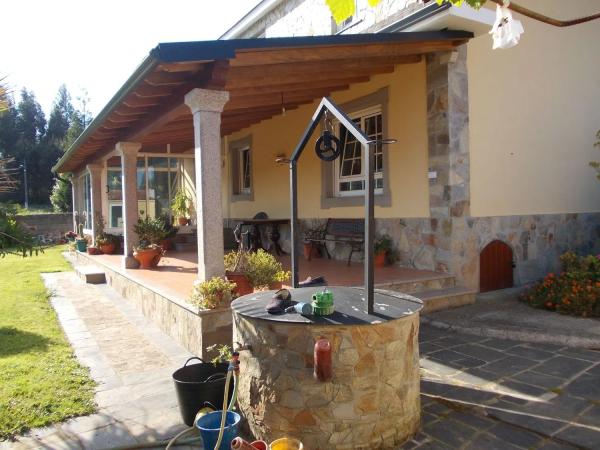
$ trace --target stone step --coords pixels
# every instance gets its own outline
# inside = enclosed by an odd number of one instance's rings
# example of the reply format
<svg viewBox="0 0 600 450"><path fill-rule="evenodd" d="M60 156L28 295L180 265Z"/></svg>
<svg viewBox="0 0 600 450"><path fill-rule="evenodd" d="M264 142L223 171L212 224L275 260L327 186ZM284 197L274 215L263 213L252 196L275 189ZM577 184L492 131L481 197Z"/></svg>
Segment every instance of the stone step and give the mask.
<svg viewBox="0 0 600 450"><path fill-rule="evenodd" d="M91 265L80 265L75 268L76 274L84 281L89 284L102 284L106 283L105 273L102 269L97 266Z"/></svg>
<svg viewBox="0 0 600 450"><path fill-rule="evenodd" d="M390 290L410 294L416 294L422 292L440 289L446 289L455 287L455 276L448 274L440 274L438 275L432 275L427 277L388 283L377 283L375 288Z"/></svg>
<svg viewBox="0 0 600 450"><path fill-rule="evenodd" d="M434 289L417 293L415 296L424 302L424 307L421 314L426 314L442 310L454 308L475 303L476 291L457 286L441 289Z"/></svg>

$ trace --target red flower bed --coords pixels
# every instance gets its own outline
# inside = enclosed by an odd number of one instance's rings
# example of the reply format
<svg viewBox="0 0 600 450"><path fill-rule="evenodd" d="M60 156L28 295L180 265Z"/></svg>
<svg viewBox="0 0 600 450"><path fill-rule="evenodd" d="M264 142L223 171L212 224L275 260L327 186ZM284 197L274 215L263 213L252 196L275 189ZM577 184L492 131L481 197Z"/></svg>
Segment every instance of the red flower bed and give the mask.
<svg viewBox="0 0 600 450"><path fill-rule="evenodd" d="M556 311L561 313L585 317L600 316L600 258L596 256L579 257L570 251L561 256L561 261L564 271L557 275L550 273L539 283L521 295L521 299L532 306Z"/></svg>

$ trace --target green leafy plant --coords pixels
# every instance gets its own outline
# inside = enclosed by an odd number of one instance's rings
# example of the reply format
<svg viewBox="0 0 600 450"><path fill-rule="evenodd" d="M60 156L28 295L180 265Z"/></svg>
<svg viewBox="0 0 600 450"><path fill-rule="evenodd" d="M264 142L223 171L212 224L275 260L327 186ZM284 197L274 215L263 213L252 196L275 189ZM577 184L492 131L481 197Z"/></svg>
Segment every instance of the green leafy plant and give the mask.
<svg viewBox="0 0 600 450"><path fill-rule="evenodd" d="M223 277L214 277L210 279L196 284L195 285L189 300L193 304L203 309L214 309L220 306L227 305L230 303L234 296L234 291L237 285Z"/></svg>
<svg viewBox="0 0 600 450"><path fill-rule="evenodd" d="M171 206L171 210L173 214L179 217L186 217L189 215L190 209L189 205L191 200L184 189L180 188L176 193L172 201Z"/></svg>
<svg viewBox="0 0 600 450"><path fill-rule="evenodd" d="M385 234L377 237L374 242L374 253L377 254L384 252L386 253L390 253L393 247L393 243L392 239L389 235Z"/></svg>
<svg viewBox="0 0 600 450"><path fill-rule="evenodd" d="M217 356L216 356L210 361L215 365L222 363L226 363L230 362L233 356L233 350L231 346L224 344L213 344L215 345L208 346L207 350L211 352L217 352Z"/></svg>
<svg viewBox="0 0 600 450"><path fill-rule="evenodd" d="M139 242L137 249L141 249L156 248L161 240L165 237L166 233L164 227L164 222L160 217L156 218L152 218L146 217L146 218L138 220L137 224L134 226L134 230L138 236Z"/></svg>
<svg viewBox="0 0 600 450"><path fill-rule="evenodd" d="M256 288L261 289L268 288L270 284L277 282L283 282L288 280L292 273L284 270L282 264L276 260L274 256L260 248L257 252L249 252L245 254L245 260L246 268L245 272L251 284Z"/></svg>
<svg viewBox="0 0 600 450"><path fill-rule="evenodd" d="M562 272L558 274L550 273L541 281L521 295L520 299L533 307L542 308L562 313L585 317L600 316L600 256L589 255L581 257L572 252L567 252L561 256Z"/></svg>

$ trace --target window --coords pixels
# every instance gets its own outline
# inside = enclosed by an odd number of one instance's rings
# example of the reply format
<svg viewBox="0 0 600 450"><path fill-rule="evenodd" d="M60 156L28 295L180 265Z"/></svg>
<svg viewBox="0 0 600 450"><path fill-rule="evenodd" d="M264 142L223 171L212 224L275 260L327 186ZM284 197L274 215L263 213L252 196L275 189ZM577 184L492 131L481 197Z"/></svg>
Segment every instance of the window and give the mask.
<svg viewBox="0 0 600 450"><path fill-rule="evenodd" d="M343 125L339 125L339 134L343 149L340 157L337 161L335 191L337 196L354 195L362 195L364 190L364 174L362 146ZM365 110L350 115L354 123L366 133L371 140L381 140L383 136L383 120L380 106ZM374 166L375 194L381 194L383 187L383 147L380 143L374 147Z"/></svg>
<svg viewBox="0 0 600 450"><path fill-rule="evenodd" d="M325 209L336 207L363 206L364 202L364 179L363 154L362 147L350 133L341 125L337 123L335 131L343 147L340 157L334 162L321 162L321 207ZM374 92L339 105L362 131L372 140L378 140L388 137L388 87L384 87ZM374 154L374 171L375 205L383 207L391 207L391 194L389 186L389 178L388 153L387 147L380 144L375 144L371 147Z"/></svg>
<svg viewBox="0 0 600 450"><path fill-rule="evenodd" d="M240 193L245 194L250 194L251 187L250 180L250 148L244 148L239 150L239 156L240 178L239 183L240 189Z"/></svg>
<svg viewBox="0 0 600 450"><path fill-rule="evenodd" d="M230 158L232 190L231 201L250 201L253 199L252 184L252 152L251 137L248 136L230 144Z"/></svg>
<svg viewBox="0 0 600 450"><path fill-rule="evenodd" d="M172 199L180 186L184 186L189 195L195 196L194 183L194 171L193 159L159 156L140 156L137 160L136 189L137 193L138 215L140 219L157 217L171 214L170 207ZM107 170L108 226L112 228L121 228L123 224L122 189L122 173L119 161L115 161Z"/></svg>

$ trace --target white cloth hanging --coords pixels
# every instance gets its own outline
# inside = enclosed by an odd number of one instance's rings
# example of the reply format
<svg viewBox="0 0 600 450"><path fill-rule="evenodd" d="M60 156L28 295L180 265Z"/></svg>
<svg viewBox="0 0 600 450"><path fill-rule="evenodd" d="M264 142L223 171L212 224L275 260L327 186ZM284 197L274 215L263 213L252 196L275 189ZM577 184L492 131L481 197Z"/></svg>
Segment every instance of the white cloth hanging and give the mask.
<svg viewBox="0 0 600 450"><path fill-rule="evenodd" d="M493 49L507 49L516 46L519 42L520 36L524 31L522 24L518 21L514 22L511 11L508 8L509 2L505 1L503 6L497 5L496 16L496 20L492 28L489 33L493 38Z"/></svg>

